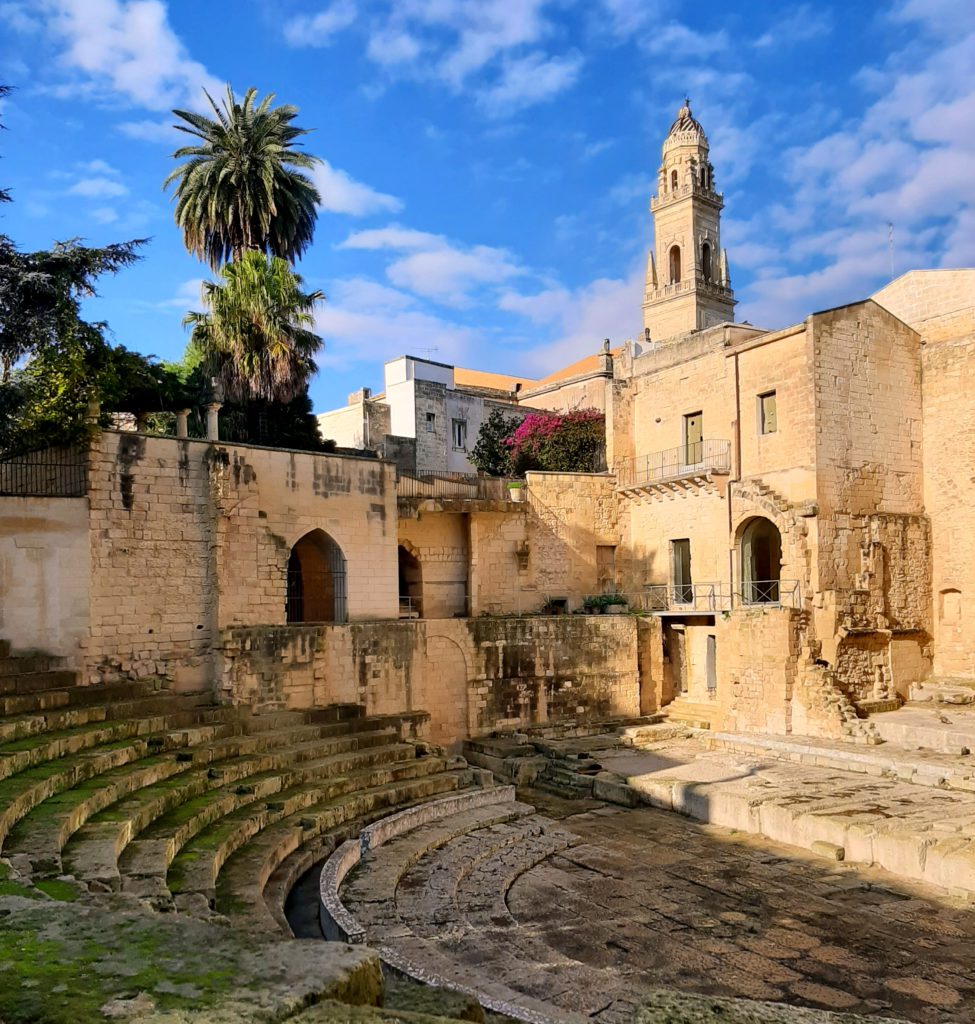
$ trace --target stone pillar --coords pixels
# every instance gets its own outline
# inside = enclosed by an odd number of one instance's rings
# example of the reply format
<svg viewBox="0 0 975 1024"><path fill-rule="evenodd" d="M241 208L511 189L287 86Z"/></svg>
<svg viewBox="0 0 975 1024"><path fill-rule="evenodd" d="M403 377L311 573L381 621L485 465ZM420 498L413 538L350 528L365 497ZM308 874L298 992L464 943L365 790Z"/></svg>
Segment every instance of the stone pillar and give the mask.
<svg viewBox="0 0 975 1024"><path fill-rule="evenodd" d="M207 405L207 416L206 439L209 441L219 441L218 413L222 406L221 402L214 402Z"/></svg>
<svg viewBox="0 0 975 1024"><path fill-rule="evenodd" d="M92 424L97 424L100 418L100 402L96 399L88 400L87 407L87 421Z"/></svg>
<svg viewBox="0 0 975 1024"><path fill-rule="evenodd" d="M145 433L147 429L147 425L149 414L146 412L141 412L136 414L135 420L136 422L136 432L141 433Z"/></svg>
<svg viewBox="0 0 975 1024"><path fill-rule="evenodd" d="M188 420L191 410L189 409L183 409L176 412L176 437L184 439L188 438Z"/></svg>

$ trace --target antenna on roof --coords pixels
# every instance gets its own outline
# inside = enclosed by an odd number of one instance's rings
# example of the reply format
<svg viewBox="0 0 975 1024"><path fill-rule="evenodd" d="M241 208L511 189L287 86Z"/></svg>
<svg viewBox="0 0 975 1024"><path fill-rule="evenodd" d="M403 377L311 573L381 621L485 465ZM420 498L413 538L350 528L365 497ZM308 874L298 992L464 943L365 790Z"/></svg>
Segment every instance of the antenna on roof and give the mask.
<svg viewBox="0 0 975 1024"><path fill-rule="evenodd" d="M894 226L893 222L888 222L888 243L889 259L890 279L893 280L895 275L894 268Z"/></svg>
<svg viewBox="0 0 975 1024"><path fill-rule="evenodd" d="M428 356L433 353L439 351L438 347L434 346L433 347L421 348L417 348L416 351L420 353L424 353Z"/></svg>

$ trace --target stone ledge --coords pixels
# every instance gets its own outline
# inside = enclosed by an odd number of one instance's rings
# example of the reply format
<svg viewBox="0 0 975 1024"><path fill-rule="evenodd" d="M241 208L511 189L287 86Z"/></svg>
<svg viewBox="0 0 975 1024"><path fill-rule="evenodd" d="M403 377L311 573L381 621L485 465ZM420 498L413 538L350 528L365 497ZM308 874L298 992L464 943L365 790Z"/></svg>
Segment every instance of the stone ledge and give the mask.
<svg viewBox="0 0 975 1024"><path fill-rule="evenodd" d="M515 790L513 785L469 791L422 803L395 813L363 829L358 838L343 843L326 861L320 877L320 918L323 931L327 939L359 944L365 942L365 932L341 901L339 890L344 879L365 853L410 830L433 821L459 812L497 803L515 803Z"/></svg>

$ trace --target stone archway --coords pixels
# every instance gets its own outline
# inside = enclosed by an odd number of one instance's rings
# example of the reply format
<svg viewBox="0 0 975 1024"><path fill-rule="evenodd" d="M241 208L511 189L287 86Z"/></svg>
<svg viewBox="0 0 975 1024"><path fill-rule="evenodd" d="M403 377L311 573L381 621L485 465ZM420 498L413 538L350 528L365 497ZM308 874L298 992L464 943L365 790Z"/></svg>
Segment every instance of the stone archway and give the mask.
<svg viewBox="0 0 975 1024"><path fill-rule="evenodd" d="M422 567L415 548L408 541L399 545L398 550L399 606L399 618L404 619L415 619L423 617L422 596L423 587L422 578Z"/></svg>
<svg viewBox="0 0 975 1024"><path fill-rule="evenodd" d="M739 543L741 590L741 599L744 604L780 604L780 592L782 549L782 539L779 529L767 518L756 516L746 522L741 529Z"/></svg>
<svg viewBox="0 0 975 1024"><path fill-rule="evenodd" d="M347 621L346 560L340 547L331 536L317 528L300 538L291 549L287 571L287 588L286 619L287 623L328 622L341 623Z"/></svg>

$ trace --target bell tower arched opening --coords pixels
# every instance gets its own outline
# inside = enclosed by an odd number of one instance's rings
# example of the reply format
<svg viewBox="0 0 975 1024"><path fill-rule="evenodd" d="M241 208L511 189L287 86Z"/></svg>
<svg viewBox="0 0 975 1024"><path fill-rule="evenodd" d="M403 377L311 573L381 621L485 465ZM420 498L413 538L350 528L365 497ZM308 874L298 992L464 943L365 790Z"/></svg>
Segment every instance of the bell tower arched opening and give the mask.
<svg viewBox="0 0 975 1024"><path fill-rule="evenodd" d="M679 246L675 245L670 249L669 257L670 273L670 283L675 284L681 282L681 252Z"/></svg>
<svg viewBox="0 0 975 1024"><path fill-rule="evenodd" d="M710 243L705 241L702 246L701 257L702 275L705 282L710 283L712 279L712 255Z"/></svg>
<svg viewBox="0 0 975 1024"><path fill-rule="evenodd" d="M762 517L755 517L748 522L742 532L739 544L742 600L744 604L778 604L780 600L781 558L781 534L777 527L769 520Z"/></svg>
<svg viewBox="0 0 975 1024"><path fill-rule="evenodd" d="M301 537L292 548L288 561L287 582L286 622L291 623L332 622L341 623L347 621L346 561L342 550L332 537L319 528Z"/></svg>

